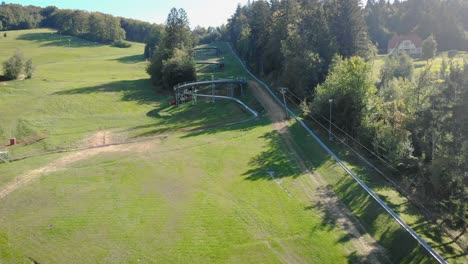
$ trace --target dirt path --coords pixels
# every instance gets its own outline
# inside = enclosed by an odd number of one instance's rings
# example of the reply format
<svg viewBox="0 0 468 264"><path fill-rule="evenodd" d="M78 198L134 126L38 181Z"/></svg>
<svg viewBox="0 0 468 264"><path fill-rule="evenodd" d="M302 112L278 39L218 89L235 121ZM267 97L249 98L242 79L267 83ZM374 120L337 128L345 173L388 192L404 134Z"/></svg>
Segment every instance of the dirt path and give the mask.
<svg viewBox="0 0 468 264"><path fill-rule="evenodd" d="M81 147L91 147L91 148L74 152L52 162L40 168L28 172L15 178L0 189L0 200L16 190L23 187L45 175L53 172L65 169L71 164L78 161L91 158L99 154L117 152L144 152L149 150L159 140L142 142L138 142L121 145L112 145L111 134L112 135L110 131L99 131L91 136L84 139L81 143Z"/></svg>
<svg viewBox="0 0 468 264"><path fill-rule="evenodd" d="M284 118L286 117L284 109L279 106L268 93L255 82L249 82L249 88L265 109L268 116L272 121L274 127L281 135L288 152L292 155L301 169L317 187L315 190L308 188L303 189L311 199L317 203L317 207L325 211L334 219L335 223L348 233L351 242L356 250L358 255L364 258L366 262L373 263L380 263L378 256L384 256L384 251L373 238L369 235L350 211L345 205L341 203L335 193L330 189L327 181L317 172L312 173L307 167L304 161L296 151L297 146L287 128L290 122Z"/></svg>

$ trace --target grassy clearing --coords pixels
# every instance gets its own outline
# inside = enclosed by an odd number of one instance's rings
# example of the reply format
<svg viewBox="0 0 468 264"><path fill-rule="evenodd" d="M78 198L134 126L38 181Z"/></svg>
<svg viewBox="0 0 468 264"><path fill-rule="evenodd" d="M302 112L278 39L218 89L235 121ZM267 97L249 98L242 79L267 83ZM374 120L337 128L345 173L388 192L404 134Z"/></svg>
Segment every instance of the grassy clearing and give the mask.
<svg viewBox="0 0 468 264"><path fill-rule="evenodd" d="M69 169L53 173L5 198L0 205L0 257L6 262L19 262L28 256L42 263L59 262L110 262L114 263L159 262L233 262L237 263L316 262L343 263L347 261L346 242L341 241L346 235L338 229L329 226L292 199L273 181L257 180L265 177L267 168L261 163L272 151L278 154L267 162L288 164L287 155L266 136L272 131L268 121L264 120L203 132L195 132L168 138L158 143L156 147L140 153L107 154L75 163ZM288 178L302 173L296 168L287 166L277 172Z"/></svg>
<svg viewBox="0 0 468 264"><path fill-rule="evenodd" d="M226 107L218 108L203 101L197 106L184 106L178 109L169 106L172 95L156 94L145 72L146 63L142 55L143 45L135 42L131 48L123 49L100 45L72 37L57 35L54 30L45 30L8 31L8 38L0 40L0 58L6 58L12 55L17 48L22 49L26 57L31 57L36 67L36 75L30 80L0 82L0 146L6 144L9 137L15 137L24 144L10 149L14 156L19 156L58 149L74 147L80 139L97 130L116 130L123 138L162 132L182 128L188 129L203 126L218 125L220 121L236 121L247 118L248 114L231 102L226 102ZM190 111L183 111L190 107ZM70 38L70 47L67 46Z"/></svg>
<svg viewBox="0 0 468 264"><path fill-rule="evenodd" d="M388 55L378 55L376 59L373 61L372 74L373 77L376 82L380 81L380 73L381 69L384 65L385 59ZM448 63L449 60L447 56L447 52L442 53L438 54L438 56L430 62L432 66L431 69L434 72L440 72L441 67L444 57ZM413 59L414 66L416 75L420 73L425 68L428 63L428 61L421 59ZM453 63L463 63L463 60L468 58L468 53L461 51L460 50L453 59Z"/></svg>
<svg viewBox="0 0 468 264"><path fill-rule="evenodd" d="M26 146L22 145L12 148L14 155L74 146L85 136L98 130L109 130L126 138L179 131L162 140L147 143L138 151L106 153L73 163L65 169L50 173L5 197L0 203L0 263L30 263L30 258L41 263L114 263L188 262L273 263L344 263L356 260L356 255L344 232L328 224L286 193L265 173L272 167L291 184L303 174L291 160L288 154L274 139L270 122L264 118L240 124L189 132L193 128L211 126L248 117L237 105L225 102L213 105L201 100L196 106L187 104L177 108L168 106L170 96L155 94L144 71L146 64L141 60L142 45L134 43L131 49L120 49L98 45L72 38L68 48L68 40L47 30L8 32L8 39L0 42L0 56L9 56L17 46L37 64L37 75L31 80L2 83L0 89L0 111L1 141L16 134L20 140L32 135L45 134L46 138ZM0 164L0 187L18 175L43 166L65 154L55 154L31 158L8 164ZM242 72L233 59L217 77L239 76Z"/></svg>

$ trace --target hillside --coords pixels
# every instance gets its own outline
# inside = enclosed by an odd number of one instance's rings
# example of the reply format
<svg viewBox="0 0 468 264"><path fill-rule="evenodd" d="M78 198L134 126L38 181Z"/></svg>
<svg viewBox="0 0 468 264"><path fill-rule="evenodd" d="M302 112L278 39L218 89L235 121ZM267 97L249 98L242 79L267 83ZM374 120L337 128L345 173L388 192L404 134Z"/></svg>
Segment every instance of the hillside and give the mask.
<svg viewBox="0 0 468 264"><path fill-rule="evenodd" d="M28 258L40 262L138 262L225 262L308 263L316 261L336 263L345 262L430 262L427 256L406 233L353 182L295 123L283 121L283 112L259 86L252 82L244 100L256 109L262 110L253 98L258 98L267 115L253 121L237 104L222 101L215 104L200 99L196 105L169 106L173 95L156 93L144 72L146 65L140 54L144 46L134 43L131 49L118 49L72 38L68 47L68 39L49 30L8 32L8 37L0 42L1 55L7 57L17 48L21 48L26 57L32 57L37 69L34 79L0 83L0 111L9 114L0 116L3 143L12 135L17 135L20 145L9 148L14 158L29 157L9 164L0 164L0 260L8 263L28 262ZM433 236L434 228L418 216L405 200L379 180L370 180L371 174L350 159L351 164L381 196L411 224L419 226L418 231L455 263L463 263L463 258L458 248L441 235ZM213 43L223 50L224 71L202 65L197 68L199 79L238 77L245 74L225 43ZM205 54L203 59L218 60L222 58Z"/></svg>
<svg viewBox="0 0 468 264"><path fill-rule="evenodd" d="M110 262L115 263L167 261L189 262L310 262L318 260L335 263L364 258L341 228L322 219L320 210L304 210L304 205L291 197L266 172L273 167L277 176L294 183L304 173L290 158L286 149L280 145L270 121L264 117L247 123L194 131L190 130L215 126L249 118L237 105L225 102L213 104L201 101L194 106L188 104L178 108L169 106L170 97L154 93L144 70L146 64L141 59L142 46L135 44L129 49L117 49L71 38L70 43L48 29L27 31L8 32L8 38L0 41L1 57L7 57L17 48L21 48L26 57L32 57L37 69L33 79L1 83L0 100L2 143L11 135L17 136L20 144L10 149L13 157L79 147L93 147L69 152L37 156L6 164L0 164L0 261L10 263L25 263L32 259L40 263L62 262ZM312 184L302 179L297 184ZM124 145L104 146L115 143Z"/></svg>

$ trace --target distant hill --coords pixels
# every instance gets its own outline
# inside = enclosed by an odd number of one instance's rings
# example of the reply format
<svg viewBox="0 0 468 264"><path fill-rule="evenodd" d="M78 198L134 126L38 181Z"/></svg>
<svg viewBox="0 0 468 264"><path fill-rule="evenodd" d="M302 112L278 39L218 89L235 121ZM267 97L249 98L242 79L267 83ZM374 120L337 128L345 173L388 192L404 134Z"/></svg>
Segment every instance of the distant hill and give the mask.
<svg viewBox="0 0 468 264"><path fill-rule="evenodd" d="M97 12L90 12L79 10L60 9L54 6L49 6L44 8L35 6L24 6L16 4L6 4L3 2L0 6L0 30L11 30L32 29L44 27L57 29L62 34L77 36L89 40L107 44L123 40L138 42L146 42L151 34L159 34L164 26L133 19L123 18Z"/></svg>

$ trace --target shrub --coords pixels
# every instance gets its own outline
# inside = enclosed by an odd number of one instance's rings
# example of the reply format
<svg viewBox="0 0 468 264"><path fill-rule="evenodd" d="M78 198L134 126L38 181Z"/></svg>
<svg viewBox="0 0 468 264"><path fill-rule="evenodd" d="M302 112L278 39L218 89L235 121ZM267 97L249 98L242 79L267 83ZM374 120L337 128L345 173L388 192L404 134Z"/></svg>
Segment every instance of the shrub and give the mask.
<svg viewBox="0 0 468 264"><path fill-rule="evenodd" d="M408 54L403 53L396 56L390 56L386 58L384 65L381 70L380 74L381 84L384 84L390 81L394 78L402 78L406 80L411 80L413 76L414 68L413 62L411 58Z"/></svg>
<svg viewBox="0 0 468 264"><path fill-rule="evenodd" d="M23 70L24 64L24 58L23 53L19 50L17 50L15 54L10 58L3 63L4 76L8 79L11 80L18 79Z"/></svg>
<svg viewBox="0 0 468 264"><path fill-rule="evenodd" d="M174 54L170 59L163 61L162 76L162 80L164 88L168 90L172 89L176 84L185 82L194 81L196 80L196 72L194 63L193 59L190 54L183 50L175 49Z"/></svg>
<svg viewBox="0 0 468 264"><path fill-rule="evenodd" d="M32 60L30 59L26 61L24 69L25 71L25 78L27 79L31 79L33 75L34 69L34 65L33 67Z"/></svg>
<svg viewBox="0 0 468 264"><path fill-rule="evenodd" d="M113 47L124 48L128 48L132 46L132 44L128 42L121 40L117 40L119 41L114 41L112 44Z"/></svg>
<svg viewBox="0 0 468 264"><path fill-rule="evenodd" d="M422 46L423 54L423 58L427 60L435 57L437 52L437 43L432 34L427 39L423 41Z"/></svg>
<svg viewBox="0 0 468 264"><path fill-rule="evenodd" d="M25 60L23 54L20 50L17 50L13 56L4 62L3 63L4 77L9 80L13 80L17 79L21 76L20 75L24 73L25 78L28 79L32 78L34 70L34 67L31 59L28 59L25 63Z"/></svg>

